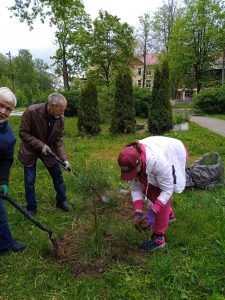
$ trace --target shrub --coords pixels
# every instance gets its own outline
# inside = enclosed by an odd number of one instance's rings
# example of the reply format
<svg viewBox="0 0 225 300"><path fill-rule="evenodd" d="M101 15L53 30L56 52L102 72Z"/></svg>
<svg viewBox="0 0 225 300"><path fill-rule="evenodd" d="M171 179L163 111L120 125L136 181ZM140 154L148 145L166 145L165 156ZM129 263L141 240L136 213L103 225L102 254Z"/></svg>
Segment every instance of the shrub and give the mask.
<svg viewBox="0 0 225 300"><path fill-rule="evenodd" d="M87 83L86 83L81 92L81 94L78 112L78 128L80 133L83 134L97 135L100 131L100 116L98 108L98 104L97 91L95 83L90 79L88 79Z"/></svg>
<svg viewBox="0 0 225 300"><path fill-rule="evenodd" d="M48 100L48 96L52 93L54 93L54 90L48 90L46 91L39 94L41 95L37 96L36 94L33 98L32 103L33 104L45 102Z"/></svg>
<svg viewBox="0 0 225 300"><path fill-rule="evenodd" d="M127 69L119 72L116 78L116 86L114 102L114 109L112 118L111 123L110 131L113 133L133 133L135 130L135 112L133 100L133 91L132 78L130 73Z"/></svg>
<svg viewBox="0 0 225 300"><path fill-rule="evenodd" d="M189 114L188 114L185 112L184 114L180 113L178 114L174 114L173 117L173 123L175 124L179 124L183 123L188 122L190 118Z"/></svg>
<svg viewBox="0 0 225 300"><path fill-rule="evenodd" d="M133 93L134 104L136 115L137 116L145 118L149 117L148 116L148 109L151 99L151 92L149 89L143 88L135 87Z"/></svg>
<svg viewBox="0 0 225 300"><path fill-rule="evenodd" d="M113 111L113 106L115 90L115 86L113 85L109 86L102 86L98 88L98 96L99 110L101 118L101 122L104 123L108 123L111 119Z"/></svg>
<svg viewBox="0 0 225 300"><path fill-rule="evenodd" d="M169 71L169 69L167 61L163 61L162 66L157 67L156 69L153 87L152 94L152 99L149 108L148 123L148 127L149 131L153 134L163 134L173 128L173 122L172 109L170 99Z"/></svg>
<svg viewBox="0 0 225 300"><path fill-rule="evenodd" d="M219 88L208 88L201 91L196 95L195 96L193 100L194 108L198 109L200 112L208 114L224 114L225 112L225 87L221 87Z"/></svg>
<svg viewBox="0 0 225 300"><path fill-rule="evenodd" d="M76 116L77 116L78 112L78 108L80 99L80 90L78 89L76 90L72 89L70 90L66 90L61 92L65 97L67 100L67 107L65 111L65 116L71 117Z"/></svg>
<svg viewBox="0 0 225 300"><path fill-rule="evenodd" d="M28 100L23 91L23 90L17 87L16 90L15 94L17 99L17 107L24 107L28 106Z"/></svg>

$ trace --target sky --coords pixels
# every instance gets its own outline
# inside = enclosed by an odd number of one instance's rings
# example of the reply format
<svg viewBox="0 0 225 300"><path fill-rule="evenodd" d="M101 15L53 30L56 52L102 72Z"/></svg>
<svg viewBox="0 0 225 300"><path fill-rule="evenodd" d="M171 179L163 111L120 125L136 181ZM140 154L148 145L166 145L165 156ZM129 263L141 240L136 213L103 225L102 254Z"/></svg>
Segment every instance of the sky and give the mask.
<svg viewBox="0 0 225 300"><path fill-rule="evenodd" d="M20 23L18 19L15 17L10 18L11 12L6 8L11 6L15 2L12 0L0 0L0 53L4 54L4 55L10 51L12 56L18 55L19 49L28 49L32 54L34 58L42 58L46 63L51 63L50 57L54 55L56 48L54 41L54 28L50 27L48 23L43 24L38 20L34 22L34 28L31 32L26 24L27 23ZM92 20L96 18L100 9L107 10L110 14L118 16L122 22L126 22L132 26L137 27L138 23L138 17L149 11L154 11L163 4L163 0L140 0L136 1L128 0L83 0L86 12L91 16Z"/></svg>

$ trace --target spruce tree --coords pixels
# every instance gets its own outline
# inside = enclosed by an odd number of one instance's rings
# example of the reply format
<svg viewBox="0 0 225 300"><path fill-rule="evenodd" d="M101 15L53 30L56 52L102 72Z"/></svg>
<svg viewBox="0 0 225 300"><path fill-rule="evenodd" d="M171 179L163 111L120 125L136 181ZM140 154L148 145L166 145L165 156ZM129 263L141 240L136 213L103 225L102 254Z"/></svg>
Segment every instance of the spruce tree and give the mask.
<svg viewBox="0 0 225 300"><path fill-rule="evenodd" d="M172 109L170 99L169 69L168 63L165 59L161 66L156 68L153 87L152 94L152 98L151 102L149 106L148 125L148 129L150 133L155 134L161 135L173 128L173 122Z"/></svg>
<svg viewBox="0 0 225 300"><path fill-rule="evenodd" d="M135 112L133 98L133 91L132 78L129 70L119 72L116 78L116 85L114 101L114 110L111 122L110 132L114 133L121 133L126 134L135 132Z"/></svg>
<svg viewBox="0 0 225 300"><path fill-rule="evenodd" d="M78 128L80 133L83 134L97 135L100 131L100 114L98 108L98 104L97 91L95 83L90 79L89 78L84 88L82 89L81 94L79 107L78 112Z"/></svg>

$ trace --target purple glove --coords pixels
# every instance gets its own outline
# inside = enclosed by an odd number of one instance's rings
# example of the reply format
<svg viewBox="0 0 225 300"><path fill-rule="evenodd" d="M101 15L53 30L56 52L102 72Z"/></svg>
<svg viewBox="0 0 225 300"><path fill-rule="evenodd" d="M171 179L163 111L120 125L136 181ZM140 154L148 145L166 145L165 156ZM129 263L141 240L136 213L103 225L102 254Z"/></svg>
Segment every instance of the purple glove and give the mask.
<svg viewBox="0 0 225 300"><path fill-rule="evenodd" d="M135 222L136 221L140 220L143 216L143 213L141 212L135 212L134 217Z"/></svg>
<svg viewBox="0 0 225 300"><path fill-rule="evenodd" d="M134 217L134 225L136 229L140 232L141 232L141 226L140 228L141 222L142 217L143 219L143 213L141 212L135 212Z"/></svg>
<svg viewBox="0 0 225 300"><path fill-rule="evenodd" d="M153 230L155 225L155 220L156 214L151 208L144 216L141 221L141 228L145 230L145 229L149 229Z"/></svg>

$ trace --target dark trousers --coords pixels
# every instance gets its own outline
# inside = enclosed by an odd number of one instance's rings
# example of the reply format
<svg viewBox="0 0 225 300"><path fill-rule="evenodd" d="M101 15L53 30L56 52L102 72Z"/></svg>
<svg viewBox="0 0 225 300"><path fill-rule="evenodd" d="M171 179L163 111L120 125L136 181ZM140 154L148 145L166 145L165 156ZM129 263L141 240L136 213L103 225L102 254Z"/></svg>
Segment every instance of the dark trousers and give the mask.
<svg viewBox="0 0 225 300"><path fill-rule="evenodd" d="M6 207L3 200L1 198L0 201L0 249L4 249L9 248L13 246L15 242L13 238L10 230L8 224L8 219Z"/></svg>
<svg viewBox="0 0 225 300"><path fill-rule="evenodd" d="M27 206L27 210L35 210L37 209L37 205L35 191L36 169L36 164L30 167L24 167L24 175L25 191ZM50 168L47 168L50 175L52 179L56 193L56 200L58 203L66 201L66 189L62 174L61 166L60 166L58 162L57 164Z"/></svg>

